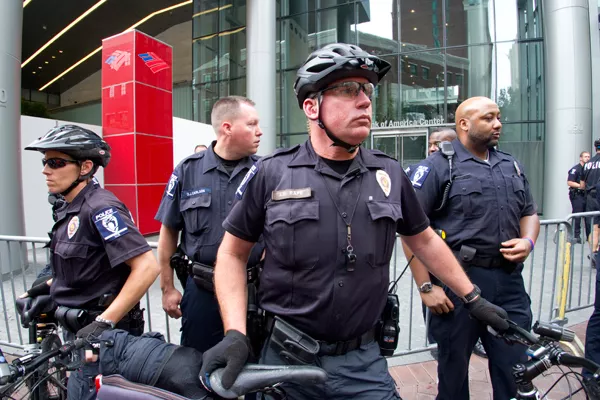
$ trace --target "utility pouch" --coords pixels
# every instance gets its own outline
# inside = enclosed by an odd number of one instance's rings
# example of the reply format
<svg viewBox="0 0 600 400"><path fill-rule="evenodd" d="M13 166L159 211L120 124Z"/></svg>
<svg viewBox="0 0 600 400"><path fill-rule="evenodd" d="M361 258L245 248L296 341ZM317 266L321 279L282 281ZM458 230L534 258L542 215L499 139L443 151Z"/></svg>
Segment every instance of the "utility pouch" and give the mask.
<svg viewBox="0 0 600 400"><path fill-rule="evenodd" d="M58 306L55 312L55 318L61 325L72 333L76 333L85 326L90 323L90 316L87 310L80 309L70 308L63 306Z"/></svg>
<svg viewBox="0 0 600 400"><path fill-rule="evenodd" d="M285 361L290 365L310 365L315 363L320 347L318 341L276 316L275 316L272 330L269 342L269 346L279 355L281 359Z"/></svg>
<svg viewBox="0 0 600 400"><path fill-rule="evenodd" d="M463 245L462 245L459 252L459 260L463 265L464 268L466 264L468 264L474 260L477 251L476 249L469 246Z"/></svg>
<svg viewBox="0 0 600 400"><path fill-rule="evenodd" d="M196 262L193 262L191 267L192 277L197 287L203 289L207 291L214 292L214 268L207 265Z"/></svg>

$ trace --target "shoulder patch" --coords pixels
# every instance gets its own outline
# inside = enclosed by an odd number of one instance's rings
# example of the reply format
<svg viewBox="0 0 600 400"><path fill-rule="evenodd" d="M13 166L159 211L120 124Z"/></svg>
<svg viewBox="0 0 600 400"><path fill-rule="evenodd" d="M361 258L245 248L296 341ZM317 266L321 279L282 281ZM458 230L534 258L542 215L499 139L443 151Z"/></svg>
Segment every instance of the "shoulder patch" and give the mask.
<svg viewBox="0 0 600 400"><path fill-rule="evenodd" d="M106 242L110 242L128 233L128 228L118 211L115 207L108 207L99 211L93 215L92 219L102 237Z"/></svg>
<svg viewBox="0 0 600 400"><path fill-rule="evenodd" d="M574 174L576 171L576 169L574 168L569 172L572 174Z"/></svg>
<svg viewBox="0 0 600 400"><path fill-rule="evenodd" d="M404 170L406 174L410 176L411 168L409 165L405 170Z"/></svg>
<svg viewBox="0 0 600 400"><path fill-rule="evenodd" d="M166 195L171 198L173 198L177 187L178 181L178 177L174 174L172 174L169 181L167 186Z"/></svg>
<svg viewBox="0 0 600 400"><path fill-rule="evenodd" d="M413 186L413 187L420 188L424 182L428 175L430 171L429 167L423 165L419 165L415 170L411 178L411 182Z"/></svg>
<svg viewBox="0 0 600 400"><path fill-rule="evenodd" d="M246 189L248 184L254 176L255 176L259 169L257 163L255 163L248 171L236 191L236 197L237 199L241 199Z"/></svg>

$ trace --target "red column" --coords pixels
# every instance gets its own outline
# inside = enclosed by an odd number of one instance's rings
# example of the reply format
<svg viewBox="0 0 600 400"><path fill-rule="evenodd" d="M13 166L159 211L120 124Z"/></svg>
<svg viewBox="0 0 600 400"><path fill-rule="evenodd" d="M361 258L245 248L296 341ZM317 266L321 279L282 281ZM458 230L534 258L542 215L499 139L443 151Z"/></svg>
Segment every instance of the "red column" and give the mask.
<svg viewBox="0 0 600 400"><path fill-rule="evenodd" d="M173 169L172 62L172 47L141 32L133 30L103 40L102 61L102 116L103 136L112 148L112 158L104 173L105 188L113 192L130 210L142 234L158 233L161 224L154 219L165 186Z"/></svg>

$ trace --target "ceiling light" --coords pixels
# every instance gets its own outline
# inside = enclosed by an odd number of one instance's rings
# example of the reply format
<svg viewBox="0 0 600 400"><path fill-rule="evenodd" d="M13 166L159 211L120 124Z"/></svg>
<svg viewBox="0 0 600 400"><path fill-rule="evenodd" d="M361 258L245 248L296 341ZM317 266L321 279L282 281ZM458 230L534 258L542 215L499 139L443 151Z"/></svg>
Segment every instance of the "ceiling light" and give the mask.
<svg viewBox="0 0 600 400"><path fill-rule="evenodd" d="M192 18L193 18L210 13L217 11L219 11L232 7L232 4L227 4L227 5L219 7L217 7L207 10L199 12L195 14L193 14Z"/></svg>
<svg viewBox="0 0 600 400"><path fill-rule="evenodd" d="M415 10L413 9L412 8L410 12L412 13L415 13Z"/></svg>
<svg viewBox="0 0 600 400"><path fill-rule="evenodd" d="M53 59L55 59L57 57L53 55L52 58Z"/></svg>
<svg viewBox="0 0 600 400"><path fill-rule="evenodd" d="M47 64L50 62L46 61L43 63Z"/></svg>
<svg viewBox="0 0 600 400"><path fill-rule="evenodd" d="M100 51L102 50L102 45L81 59L50 81L40 88L39 91L42 91L72 70ZM153 12L143 19L129 28L122 32L123 33L133 29L153 17L160 14L186 5L192 4L193 0L188 0L181 3ZM59 53L62 53L62 50L59 50Z"/></svg>
<svg viewBox="0 0 600 400"><path fill-rule="evenodd" d="M32 74L36 74L36 71L32 71Z"/></svg>
<svg viewBox="0 0 600 400"><path fill-rule="evenodd" d="M24 8L33 0L24 0L23 4L23 8Z"/></svg>
<svg viewBox="0 0 600 400"><path fill-rule="evenodd" d="M413 30L416 31L417 31L417 27L414 27Z"/></svg>
<svg viewBox="0 0 600 400"><path fill-rule="evenodd" d="M42 66L39 66L38 69L42 69Z"/></svg>
<svg viewBox="0 0 600 400"><path fill-rule="evenodd" d="M45 44L32 55L22 64L22 68L25 66L44 50L48 47L74 26L100 6L108 0L100 0L93 6L74 20L56 35ZM59 54L63 52L59 50Z"/></svg>
<svg viewBox="0 0 600 400"><path fill-rule="evenodd" d="M61 50L57 51L61 54L64 52Z"/></svg>

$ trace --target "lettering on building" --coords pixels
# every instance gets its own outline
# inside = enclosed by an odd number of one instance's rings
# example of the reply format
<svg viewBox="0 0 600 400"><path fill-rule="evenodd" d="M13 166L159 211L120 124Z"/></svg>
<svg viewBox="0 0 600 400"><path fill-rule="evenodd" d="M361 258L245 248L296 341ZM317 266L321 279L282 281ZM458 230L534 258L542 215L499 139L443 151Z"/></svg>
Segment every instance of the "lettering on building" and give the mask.
<svg viewBox="0 0 600 400"><path fill-rule="evenodd" d="M419 119L415 119L393 120L377 121L373 121L372 126L373 129L382 128L394 128L417 127L422 127L442 125L446 123L443 118L437 118L429 119L421 118Z"/></svg>

